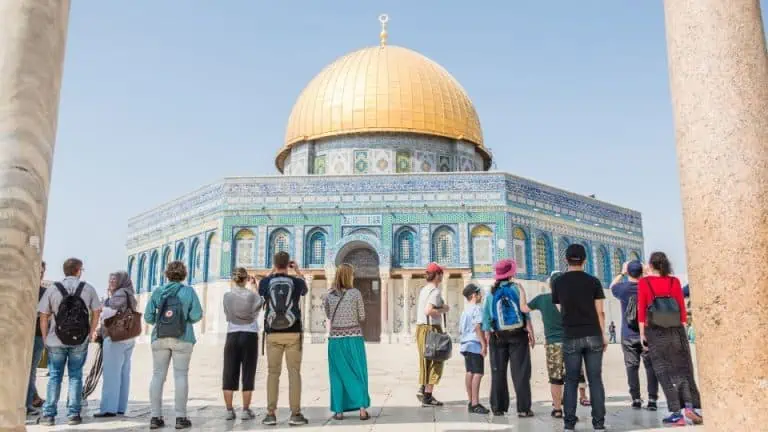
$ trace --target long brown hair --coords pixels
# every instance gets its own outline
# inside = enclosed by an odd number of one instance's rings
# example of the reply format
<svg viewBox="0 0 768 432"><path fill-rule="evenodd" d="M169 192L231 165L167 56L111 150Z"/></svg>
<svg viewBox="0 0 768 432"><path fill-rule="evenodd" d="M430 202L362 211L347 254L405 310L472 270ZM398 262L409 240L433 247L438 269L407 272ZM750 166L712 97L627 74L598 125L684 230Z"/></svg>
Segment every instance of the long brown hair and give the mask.
<svg viewBox="0 0 768 432"><path fill-rule="evenodd" d="M336 272L334 284L334 288L337 290L342 290L346 289L353 288L354 280L354 268L349 264L344 263L337 267Z"/></svg>

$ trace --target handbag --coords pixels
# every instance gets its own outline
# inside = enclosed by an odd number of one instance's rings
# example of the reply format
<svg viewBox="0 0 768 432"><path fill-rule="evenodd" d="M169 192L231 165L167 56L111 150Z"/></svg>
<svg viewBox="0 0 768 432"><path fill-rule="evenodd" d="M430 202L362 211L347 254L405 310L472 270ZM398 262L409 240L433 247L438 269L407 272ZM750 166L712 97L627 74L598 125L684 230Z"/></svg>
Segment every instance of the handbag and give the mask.
<svg viewBox="0 0 768 432"><path fill-rule="evenodd" d="M117 342L127 340L141 335L142 329L142 314L134 310L129 299L127 308L123 311L118 311L115 316L109 318L104 321L105 336L109 336L113 342Z"/></svg>
<svg viewBox="0 0 768 432"><path fill-rule="evenodd" d="M679 305L675 299L671 297L671 291L673 284L672 278L670 276L670 295L660 296L656 295L650 282L646 278L645 280L651 292L653 299L647 308L647 320L649 325L653 327L670 328L681 327L682 325Z"/></svg>
<svg viewBox="0 0 768 432"><path fill-rule="evenodd" d="M452 344L452 339L448 334L438 330L431 326L428 332L427 331L424 350L424 357L426 360L438 362L444 362L450 359L453 353ZM443 315L444 326L447 326L447 321L445 315Z"/></svg>

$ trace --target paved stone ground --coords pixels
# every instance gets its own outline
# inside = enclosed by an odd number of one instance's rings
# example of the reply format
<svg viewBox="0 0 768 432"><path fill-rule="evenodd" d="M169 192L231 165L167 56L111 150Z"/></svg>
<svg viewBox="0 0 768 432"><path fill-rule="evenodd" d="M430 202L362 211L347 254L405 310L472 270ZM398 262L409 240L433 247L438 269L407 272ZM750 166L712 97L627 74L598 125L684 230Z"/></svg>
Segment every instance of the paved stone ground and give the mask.
<svg viewBox="0 0 768 432"><path fill-rule="evenodd" d="M344 431L464 431L475 430L531 432L548 431L562 431L562 421L550 418L551 407L542 346L537 346L533 353L534 368L532 381L535 418L519 419L514 416L499 418L467 414L463 384L463 361L458 355L449 361L441 384L434 394L447 404L439 409L419 407L415 398L417 374L415 346L411 345L368 345L372 419L363 423L353 416L341 422L332 421L328 409L328 383L325 345L305 345L303 369L303 396L304 412L311 423L301 430L315 430L341 426ZM193 355L190 373L190 398L188 410L195 430L216 431L287 430L287 377L283 376L277 427L268 428L260 424L260 420L227 422L223 420L224 410L220 391L223 346L198 344ZM55 430L114 430L124 431L147 430L149 418L148 388L151 376L151 353L147 344L137 345L134 355L129 412L125 417L103 421L91 417L99 408L100 388L92 395L83 411L85 423L77 427L64 426L66 418L57 419L61 423L52 429L30 424L28 431ZM641 431L660 430L661 419L665 412L663 403L659 412L637 411L630 409L620 345L611 345L604 360L604 378L607 396L607 428L613 431ZM264 414L265 394L265 364L260 357L253 407L259 417ZM165 387L165 415L173 429L173 381L171 372ZM579 407L578 414L582 419L576 430L591 430L588 408ZM490 379L488 375L483 382L481 394L488 395ZM44 391L47 378L39 377L40 392ZM59 412L63 412L67 395L63 394ZM482 402L488 406L486 397Z"/></svg>

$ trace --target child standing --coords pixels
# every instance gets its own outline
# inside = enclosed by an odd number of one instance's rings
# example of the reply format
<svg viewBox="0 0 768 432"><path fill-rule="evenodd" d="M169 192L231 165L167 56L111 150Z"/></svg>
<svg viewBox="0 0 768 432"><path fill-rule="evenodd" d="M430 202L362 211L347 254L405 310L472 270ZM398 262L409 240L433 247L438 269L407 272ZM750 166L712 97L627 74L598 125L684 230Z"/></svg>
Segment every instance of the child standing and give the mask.
<svg viewBox="0 0 768 432"><path fill-rule="evenodd" d="M491 411L479 403L479 391L481 380L484 374L484 359L487 354L487 344L481 328L482 320L482 309L480 305L483 297L481 289L472 283L464 287L463 294L468 302L460 318L461 342L460 351L465 359L466 376L465 383L469 402L468 407L470 413L481 414L487 414Z"/></svg>

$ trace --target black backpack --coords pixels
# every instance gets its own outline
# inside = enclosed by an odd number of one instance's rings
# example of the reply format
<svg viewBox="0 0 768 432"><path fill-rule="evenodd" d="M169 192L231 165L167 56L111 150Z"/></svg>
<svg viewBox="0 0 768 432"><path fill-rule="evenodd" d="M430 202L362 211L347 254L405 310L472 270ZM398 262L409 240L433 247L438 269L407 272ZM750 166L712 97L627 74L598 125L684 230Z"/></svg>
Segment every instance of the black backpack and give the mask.
<svg viewBox="0 0 768 432"><path fill-rule="evenodd" d="M80 282L73 294L70 294L61 283L57 282L54 284L62 296L62 300L59 306L58 311L54 316L55 324L55 334L64 345L71 346L79 346L87 340L90 330L90 324L89 311L84 300L80 297L86 282Z"/></svg>
<svg viewBox="0 0 768 432"><path fill-rule="evenodd" d="M625 320L629 328L635 332L639 332L639 326L637 309L637 294L636 294L629 297L624 315Z"/></svg>
<svg viewBox="0 0 768 432"><path fill-rule="evenodd" d="M266 326L271 330L278 330L278 331L290 329L297 321L297 317L294 313L294 283L289 277L279 276L270 280L269 284L267 302L268 300L268 311L266 317Z"/></svg>
<svg viewBox="0 0 768 432"><path fill-rule="evenodd" d="M158 318L156 321L156 334L157 338L180 338L185 334L186 328L186 320L184 312L184 306L178 296L178 290L167 296L162 302L158 310Z"/></svg>
<svg viewBox="0 0 768 432"><path fill-rule="evenodd" d="M673 328L682 326L680 312L680 308L676 300L669 295L658 296L656 295L650 282L646 278L646 282L653 297L652 301L647 308L647 321L649 326L665 328ZM672 278L669 276L670 284L670 295L673 284Z"/></svg>

